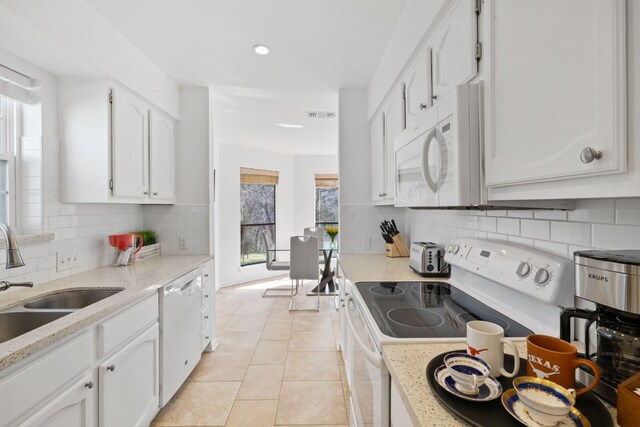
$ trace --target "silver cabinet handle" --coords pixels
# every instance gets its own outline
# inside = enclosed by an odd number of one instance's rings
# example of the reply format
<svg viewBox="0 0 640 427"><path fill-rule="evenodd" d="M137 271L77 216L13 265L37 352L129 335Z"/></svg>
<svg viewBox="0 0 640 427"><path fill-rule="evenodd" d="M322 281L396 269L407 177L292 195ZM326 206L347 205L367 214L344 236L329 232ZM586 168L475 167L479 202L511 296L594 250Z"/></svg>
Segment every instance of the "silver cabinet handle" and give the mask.
<svg viewBox="0 0 640 427"><path fill-rule="evenodd" d="M436 100L437 99L437 95L433 95L431 96L432 100Z"/></svg>
<svg viewBox="0 0 640 427"><path fill-rule="evenodd" d="M204 277L207 278L209 277L209 274L204 274Z"/></svg>
<svg viewBox="0 0 640 427"><path fill-rule="evenodd" d="M210 296L207 294L205 294L204 297L207 298Z"/></svg>
<svg viewBox="0 0 640 427"><path fill-rule="evenodd" d="M112 364L110 365L106 368L107 370L112 372L115 371L115 366L116 365Z"/></svg>
<svg viewBox="0 0 640 427"><path fill-rule="evenodd" d="M160 194L158 192L154 192L153 194L154 196L158 196Z"/></svg>
<svg viewBox="0 0 640 427"><path fill-rule="evenodd" d="M427 105L423 103L420 103L420 110L423 110L427 108Z"/></svg>
<svg viewBox="0 0 640 427"><path fill-rule="evenodd" d="M209 316L205 316L205 320L208 320L209 318Z"/></svg>
<svg viewBox="0 0 640 427"><path fill-rule="evenodd" d="M147 195L150 193L148 191L143 191L145 192L142 194Z"/></svg>
<svg viewBox="0 0 640 427"><path fill-rule="evenodd" d="M588 148L583 149L580 154L580 159L583 163L587 164L602 158L602 152L598 151L591 147L586 147Z"/></svg>
<svg viewBox="0 0 640 427"><path fill-rule="evenodd" d="M85 382L85 387L89 389L92 389L94 386L94 384L93 380L91 380L86 383Z"/></svg>

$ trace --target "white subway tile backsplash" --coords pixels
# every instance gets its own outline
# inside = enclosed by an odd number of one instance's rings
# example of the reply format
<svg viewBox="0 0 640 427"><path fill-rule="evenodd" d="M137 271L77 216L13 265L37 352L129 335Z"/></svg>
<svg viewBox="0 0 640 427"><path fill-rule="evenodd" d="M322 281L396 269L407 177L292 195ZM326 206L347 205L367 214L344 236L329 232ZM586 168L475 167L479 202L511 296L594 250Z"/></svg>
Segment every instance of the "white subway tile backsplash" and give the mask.
<svg viewBox="0 0 640 427"><path fill-rule="evenodd" d="M559 220L567 220L567 211L557 210L542 210L538 211L533 212L535 220L536 219Z"/></svg>
<svg viewBox="0 0 640 427"><path fill-rule="evenodd" d="M576 200L575 209L568 212L568 219L571 221L576 221L596 223L608 223L613 224L615 221L615 201L611 199L600 199L596 200Z"/></svg>
<svg viewBox="0 0 640 427"><path fill-rule="evenodd" d="M517 218L533 218L533 211L529 210L512 210L507 212L507 216Z"/></svg>
<svg viewBox="0 0 640 427"><path fill-rule="evenodd" d="M640 225L640 199L620 199L615 201L615 207L616 215L615 220L616 224L635 225Z"/></svg>
<svg viewBox="0 0 640 427"><path fill-rule="evenodd" d="M489 232L496 232L497 228L497 218L493 217L479 217L478 224L478 226L479 230Z"/></svg>
<svg viewBox="0 0 640 427"><path fill-rule="evenodd" d="M592 246L608 249L640 249L640 227L620 225L592 224Z"/></svg>
<svg viewBox="0 0 640 427"><path fill-rule="evenodd" d="M520 222L518 219L510 218L497 218L497 232L510 235L514 235L516 236L520 234Z"/></svg>
<svg viewBox="0 0 640 427"><path fill-rule="evenodd" d="M590 238L591 224L587 223L569 222L551 221L551 236L550 240L560 242L586 246L590 245Z"/></svg>
<svg viewBox="0 0 640 427"><path fill-rule="evenodd" d="M568 255L568 246L567 244L536 240L534 243L534 247L543 251L549 252L560 256L567 257Z"/></svg>
<svg viewBox="0 0 640 427"><path fill-rule="evenodd" d="M508 236L508 241L530 247L534 247L534 240L532 239L525 238L514 236Z"/></svg>
<svg viewBox="0 0 640 427"><path fill-rule="evenodd" d="M523 219L521 221L520 232L521 236L526 237L542 240L549 240L549 235L550 231L549 225L549 221L543 220L531 220Z"/></svg>

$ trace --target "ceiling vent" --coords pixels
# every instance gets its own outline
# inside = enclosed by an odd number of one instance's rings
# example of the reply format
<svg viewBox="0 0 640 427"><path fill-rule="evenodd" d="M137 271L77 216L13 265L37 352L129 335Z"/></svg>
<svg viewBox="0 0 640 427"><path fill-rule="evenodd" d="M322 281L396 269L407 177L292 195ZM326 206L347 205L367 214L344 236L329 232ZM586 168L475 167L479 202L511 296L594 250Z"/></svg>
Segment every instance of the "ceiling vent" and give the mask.
<svg viewBox="0 0 640 427"><path fill-rule="evenodd" d="M328 112L314 111L310 111L306 113L308 118L317 119L331 119L336 117L336 113L334 112Z"/></svg>

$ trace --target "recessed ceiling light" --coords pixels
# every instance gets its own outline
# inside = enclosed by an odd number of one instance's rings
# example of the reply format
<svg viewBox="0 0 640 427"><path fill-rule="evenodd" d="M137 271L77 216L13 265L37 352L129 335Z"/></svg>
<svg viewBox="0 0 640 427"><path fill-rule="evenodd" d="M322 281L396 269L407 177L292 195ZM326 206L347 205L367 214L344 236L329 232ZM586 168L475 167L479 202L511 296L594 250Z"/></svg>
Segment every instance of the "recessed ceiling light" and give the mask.
<svg viewBox="0 0 640 427"><path fill-rule="evenodd" d="M261 55L265 55L269 54L270 50L268 46L259 44L252 47L255 53Z"/></svg>
<svg viewBox="0 0 640 427"><path fill-rule="evenodd" d="M291 124L283 123L279 123L275 125L280 127L287 128L303 128L303 125Z"/></svg>

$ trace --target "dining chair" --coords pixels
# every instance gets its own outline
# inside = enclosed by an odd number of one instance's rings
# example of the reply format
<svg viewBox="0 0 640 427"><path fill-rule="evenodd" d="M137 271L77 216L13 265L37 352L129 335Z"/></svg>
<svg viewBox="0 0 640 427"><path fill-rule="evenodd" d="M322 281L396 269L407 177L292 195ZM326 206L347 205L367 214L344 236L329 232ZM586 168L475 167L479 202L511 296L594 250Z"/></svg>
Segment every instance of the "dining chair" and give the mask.
<svg viewBox="0 0 640 427"><path fill-rule="evenodd" d="M270 271L288 271L290 268L290 263L287 261L281 261L277 260L277 252L274 243L268 235L266 229L261 232L266 251L266 268ZM283 291L289 291L288 287L278 286L280 287L275 287L267 288L261 297L289 297L290 293L282 294ZM280 294L269 294L269 292L280 292Z"/></svg>
<svg viewBox="0 0 640 427"><path fill-rule="evenodd" d="M324 240L324 229L317 227L309 227L304 229L304 236L312 236L318 238L318 253L319 251L318 259L320 264L324 266L325 260L324 256L322 252Z"/></svg>
<svg viewBox="0 0 640 427"><path fill-rule="evenodd" d="M298 290L301 285L304 290L304 280L316 280L316 287L319 283L318 254L318 238L311 236L292 236L290 239L290 268L289 273L291 281L291 297L289 307L289 311L319 311L320 305L320 292L316 293L317 300L317 304L316 308L294 308L294 297L298 294Z"/></svg>

